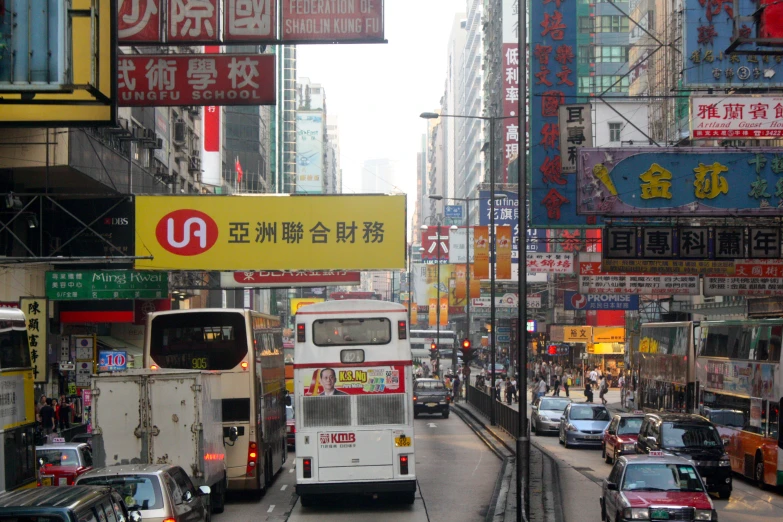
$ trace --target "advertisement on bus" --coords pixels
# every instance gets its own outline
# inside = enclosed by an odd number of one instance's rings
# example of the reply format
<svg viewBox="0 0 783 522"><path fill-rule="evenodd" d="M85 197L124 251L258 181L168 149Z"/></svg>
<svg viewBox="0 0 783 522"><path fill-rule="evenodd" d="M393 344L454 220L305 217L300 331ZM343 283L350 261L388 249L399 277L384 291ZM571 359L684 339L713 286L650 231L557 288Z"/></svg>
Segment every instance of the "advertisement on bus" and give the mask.
<svg viewBox="0 0 783 522"><path fill-rule="evenodd" d="M335 368L327 367L315 369L311 372L307 371L300 374L303 382L301 388L304 392L304 396L357 395L405 393L405 379L404 366L400 365L391 366L363 367L343 367Z"/></svg>

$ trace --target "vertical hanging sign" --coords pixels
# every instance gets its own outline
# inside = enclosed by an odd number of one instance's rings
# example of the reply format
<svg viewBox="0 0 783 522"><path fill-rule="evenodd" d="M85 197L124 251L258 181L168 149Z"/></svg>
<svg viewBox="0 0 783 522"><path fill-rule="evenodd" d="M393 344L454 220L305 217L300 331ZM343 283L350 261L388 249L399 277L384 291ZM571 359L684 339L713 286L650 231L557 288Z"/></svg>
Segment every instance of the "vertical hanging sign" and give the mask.
<svg viewBox="0 0 783 522"><path fill-rule="evenodd" d="M428 314L428 326L432 327L436 326L437 318L437 312L438 302L437 298L429 298Z"/></svg>
<svg viewBox="0 0 783 522"><path fill-rule="evenodd" d="M440 326L447 326L448 322L449 298L446 296L440 298Z"/></svg>
<svg viewBox="0 0 783 522"><path fill-rule="evenodd" d="M532 155L531 184L531 223L537 227L548 227L588 225L595 225L598 217L584 217L576 215L576 175L563 173L560 149L560 139L561 131L558 119L560 106L573 101L577 94L575 56L577 31L576 22L576 0L543 0L531 4L530 24L531 32L530 52L531 66L531 90L530 135Z"/></svg>
<svg viewBox="0 0 783 522"><path fill-rule="evenodd" d="M47 355L48 351L47 346L47 320L48 316L47 309L47 299L38 297L24 297L20 299L20 308L25 315L28 340L33 371L33 375L35 383L43 383L47 382Z"/></svg>
<svg viewBox="0 0 783 522"><path fill-rule="evenodd" d="M501 280L506 279L511 279L511 246L512 242L511 233L512 235L511 226L504 225L496 227L496 277Z"/></svg>
<svg viewBox="0 0 783 522"><path fill-rule="evenodd" d="M592 133L591 110L590 104L569 104L559 106L560 148L562 173L577 173L577 158L578 150L583 147L593 147Z"/></svg>
<svg viewBox="0 0 783 522"><path fill-rule="evenodd" d="M205 106L203 111L202 126L203 145L202 158L202 183L217 186L221 186L222 171L220 125L220 120L222 111L220 106ZM220 53L220 46L204 46L204 53Z"/></svg>
<svg viewBox="0 0 783 522"><path fill-rule="evenodd" d="M503 116L502 124L503 132L503 183L509 183L509 176L508 169L510 162L517 158L519 154L519 128L517 114L519 103L519 73L518 16L519 0L503 0L502 13L502 36Z"/></svg>
<svg viewBox="0 0 783 522"><path fill-rule="evenodd" d="M474 255L474 273L476 280L489 278L489 226L478 226L474 228L474 243L473 247Z"/></svg>

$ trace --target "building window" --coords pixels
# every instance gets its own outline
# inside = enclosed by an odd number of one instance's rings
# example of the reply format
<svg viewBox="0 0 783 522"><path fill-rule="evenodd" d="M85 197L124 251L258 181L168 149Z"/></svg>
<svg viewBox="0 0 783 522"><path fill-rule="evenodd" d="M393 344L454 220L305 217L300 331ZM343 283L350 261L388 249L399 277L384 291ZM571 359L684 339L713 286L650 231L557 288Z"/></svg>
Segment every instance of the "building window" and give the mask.
<svg viewBox="0 0 783 522"><path fill-rule="evenodd" d="M595 91L597 94L606 93L628 93L629 80L628 76L610 75L600 75L594 77L595 83Z"/></svg>
<svg viewBox="0 0 783 522"><path fill-rule="evenodd" d="M621 141L621 135L622 123L615 123L612 122L608 123L609 129L609 141L617 143Z"/></svg>
<svg viewBox="0 0 783 522"><path fill-rule="evenodd" d="M588 64L593 63L594 59L594 47L591 45L580 45L578 48L578 64Z"/></svg>
<svg viewBox="0 0 783 522"><path fill-rule="evenodd" d="M595 46L593 53L595 62L612 63L626 63L628 60L628 46Z"/></svg>
<svg viewBox="0 0 783 522"><path fill-rule="evenodd" d="M593 86L592 77L587 77L580 76L578 79L578 94L583 95L588 95L593 93Z"/></svg>
<svg viewBox="0 0 783 522"><path fill-rule="evenodd" d="M578 21L579 23L579 33L590 33L594 32L593 17L581 16Z"/></svg>
<svg viewBox="0 0 783 522"><path fill-rule="evenodd" d="M595 16L595 32L602 33L610 32L614 33L623 32L629 32L629 21L627 17L618 15L607 15L603 16Z"/></svg>

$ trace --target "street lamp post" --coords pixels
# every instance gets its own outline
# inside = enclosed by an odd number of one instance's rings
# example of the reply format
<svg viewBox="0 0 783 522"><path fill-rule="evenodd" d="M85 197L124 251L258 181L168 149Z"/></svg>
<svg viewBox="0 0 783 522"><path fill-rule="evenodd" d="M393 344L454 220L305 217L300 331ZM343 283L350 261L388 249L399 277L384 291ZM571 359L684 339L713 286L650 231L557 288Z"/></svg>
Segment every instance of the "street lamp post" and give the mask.
<svg viewBox="0 0 783 522"><path fill-rule="evenodd" d="M436 217L436 260L437 266L436 285L437 291L436 296L436 347L438 351L438 360L439 362L440 338L440 317L441 313L440 310L441 306L440 299L440 264L440 252L441 248L440 241L443 236L441 236L442 216L438 215L434 215L429 218ZM456 369L456 345L453 348L453 369ZM428 230L428 226L424 223L421 227L422 231ZM439 377L443 377L439 371Z"/></svg>

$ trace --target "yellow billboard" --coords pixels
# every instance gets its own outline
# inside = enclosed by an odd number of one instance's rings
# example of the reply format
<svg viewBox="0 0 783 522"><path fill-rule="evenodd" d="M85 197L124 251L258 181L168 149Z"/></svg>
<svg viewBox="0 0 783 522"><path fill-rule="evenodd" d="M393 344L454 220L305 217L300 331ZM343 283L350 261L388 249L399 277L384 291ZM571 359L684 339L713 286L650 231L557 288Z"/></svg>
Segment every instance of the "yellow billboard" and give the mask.
<svg viewBox="0 0 783 522"><path fill-rule="evenodd" d="M290 314L295 315L300 307L323 302L324 302L324 298L293 298L289 300L290 302Z"/></svg>
<svg viewBox="0 0 783 522"><path fill-rule="evenodd" d="M405 268L406 240L406 195L244 195L222 196L199 195L195 196L136 196L136 256L149 258L136 260L135 269L170 270L242 271L249 270L392 270Z"/></svg>
<svg viewBox="0 0 783 522"><path fill-rule="evenodd" d="M612 327L593 327L592 332L592 339L594 343L621 343L625 341L625 328L614 326Z"/></svg>
<svg viewBox="0 0 783 522"><path fill-rule="evenodd" d="M564 342L574 342L587 343L592 341L592 326L564 326L563 338Z"/></svg>
<svg viewBox="0 0 783 522"><path fill-rule="evenodd" d="M117 51L117 16L115 0L72 0L67 10L69 30L67 44L61 52L66 54L62 57L70 66L70 85L60 93L36 93L33 99L28 98L30 92L4 93L0 113L0 126L29 126L60 125L78 127L84 124L95 125L115 125L117 113L116 87L117 83L116 57ZM28 38L38 38L41 34L30 34ZM32 28L40 33L40 28Z"/></svg>

